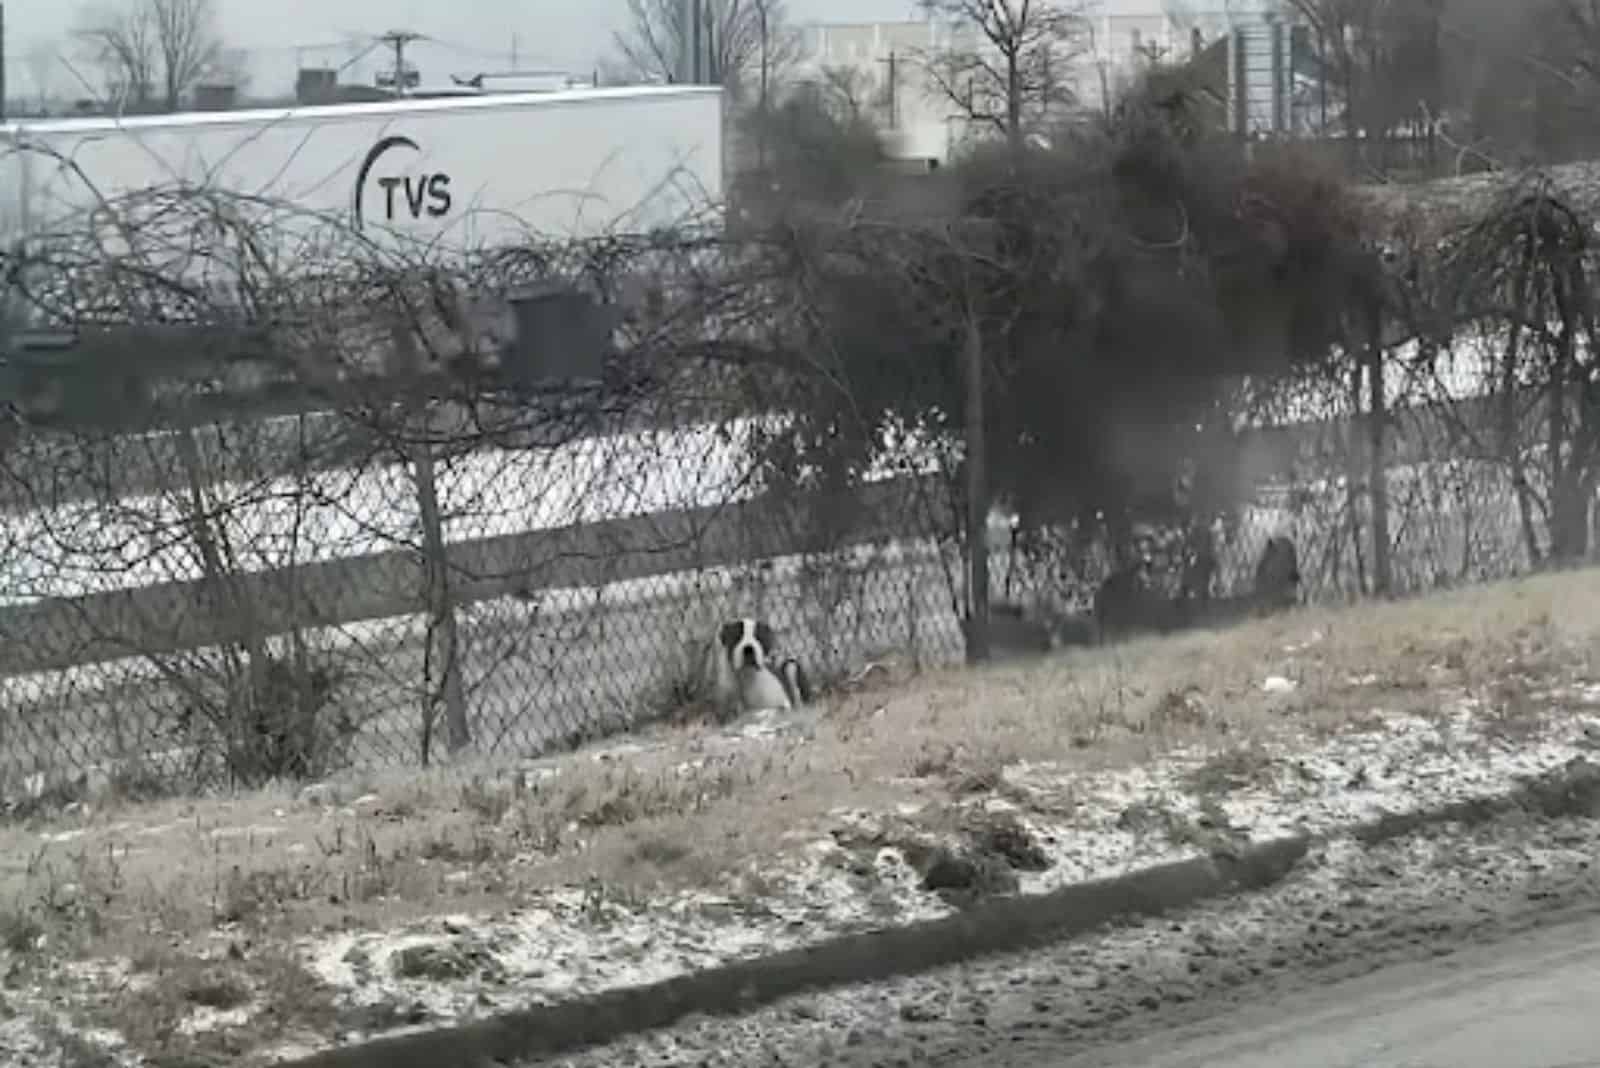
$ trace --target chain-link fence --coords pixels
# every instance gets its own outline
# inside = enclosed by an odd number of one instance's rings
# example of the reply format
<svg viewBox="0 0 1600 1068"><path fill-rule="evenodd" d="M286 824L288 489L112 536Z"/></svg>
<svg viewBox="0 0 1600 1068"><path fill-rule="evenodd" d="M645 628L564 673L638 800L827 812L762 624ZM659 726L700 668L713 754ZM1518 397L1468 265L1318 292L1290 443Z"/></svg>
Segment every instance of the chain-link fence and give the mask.
<svg viewBox="0 0 1600 1068"><path fill-rule="evenodd" d="M424 262L349 261L361 248L329 239L322 254L308 244L289 283L257 260L246 227L202 195L123 204L122 253L64 240L46 261L22 265L31 304L83 331L101 307L133 335L105 360L42 374L58 417L10 426L0 483L0 798L86 777L195 787L314 777L345 766L427 765L452 751L518 758L674 713L695 690L703 652L718 623L733 615L763 616L824 686L890 655L920 667L952 663L964 654L960 526L951 458L895 465L823 494L763 481L760 411L783 412L781 388L728 398L713 368L745 367L767 350L761 332L784 318L749 258L688 241L538 250L472 269L472 291L509 291L528 274L597 290L641 288L617 362L629 375L584 398L478 388L478 331ZM1243 441L1243 509L1214 525L1220 595L1247 590L1268 536L1295 538L1308 601L1415 591L1517 573L1539 561L1562 479L1541 433L1551 422L1517 381L1497 395L1483 367L1450 378L1435 359L1424 372L1304 384ZM223 320L243 306L271 335L251 342L337 402L314 414L261 416L200 404L250 353L208 351L199 380L188 365L149 375L156 326L215 328L219 347L255 336ZM1003 528L995 532L994 594L1019 588L1082 608L1110 566L1104 547L1068 558L1044 544L1014 552ZM167 407L146 405L151 378L183 379ZM147 372L123 395L121 369L137 364ZM190 241L201 215L215 232L203 248ZM454 383L442 393L392 388L424 381ZM716 259L737 286L709 278Z"/></svg>
<svg viewBox="0 0 1600 1068"><path fill-rule="evenodd" d="M443 754L449 698L443 691L420 520L419 466L373 455L340 467L319 451L348 443L330 416L136 438L26 434L13 448L4 521L0 737L8 793L44 776L144 774L195 784L320 774L343 765L422 764ZM807 504L748 493L741 424L623 432L532 449L438 448L432 476L448 547L448 601L467 733L476 753L522 756L669 714L691 693L703 648L718 622L735 614L766 617L820 680L841 679L874 659L895 655L925 666L956 662L962 654L956 551L925 521L936 481L899 477L868 484L849 535L818 552L808 531ZM1396 588L1406 591L1514 573L1527 567L1518 510L1505 472L1484 461L1420 459L1388 469L1390 532ZM1287 432L1302 476L1264 491L1221 544L1221 590L1244 588L1267 536L1287 531L1298 541L1309 598L1334 600L1370 588L1371 495L1339 470L1352 425L1328 421ZM997 587L1034 562L1014 559L996 538ZM267 436L302 443L295 462L268 462ZM80 456L79 474L29 457L37 450ZM1441 427L1417 416L1409 441Z"/></svg>
<svg viewBox="0 0 1600 1068"><path fill-rule="evenodd" d="M1300 383L1277 409L1284 423L1262 425L1243 433L1243 470L1250 486L1239 513L1210 527L1217 564L1213 592L1225 598L1249 595L1268 538L1287 534L1298 548L1302 600L1308 603L1341 603L1376 594L1404 596L1527 573L1550 556L1553 491L1548 450L1540 439L1548 433L1550 408L1530 389L1484 394L1485 356L1481 346L1466 345L1454 357L1453 373L1391 374L1384 409L1376 418L1346 382ZM996 592L1009 601L1047 605L1046 611L1088 611L1097 585L1113 567L1108 547L1097 543L1087 555L1076 545L1044 542L997 553ZM1156 582L1170 593L1178 593L1183 563L1181 531L1168 531L1174 550L1156 556ZM1593 490L1578 486L1586 495L1586 545L1594 546L1600 527Z"/></svg>
<svg viewBox="0 0 1600 1068"><path fill-rule="evenodd" d="M443 755L451 714L462 715L475 753L528 754L669 713L691 692L706 639L722 617L753 612L773 619L791 649L824 681L889 650L909 650L926 663L960 654L939 561L911 520L932 483L890 478L868 485L850 533L820 552L796 553L809 544L807 504L750 492L745 424L621 431L541 447L491 448L476 430L430 446L431 465L371 451L355 458L336 418L326 415L135 436L25 432L11 447L0 563L6 698L0 728L7 791L45 775L138 773L196 783L314 775L348 764L422 764ZM432 499L447 549L442 613L433 601L423 514ZM451 657L459 673L459 711L453 710L437 631L452 629Z"/></svg>

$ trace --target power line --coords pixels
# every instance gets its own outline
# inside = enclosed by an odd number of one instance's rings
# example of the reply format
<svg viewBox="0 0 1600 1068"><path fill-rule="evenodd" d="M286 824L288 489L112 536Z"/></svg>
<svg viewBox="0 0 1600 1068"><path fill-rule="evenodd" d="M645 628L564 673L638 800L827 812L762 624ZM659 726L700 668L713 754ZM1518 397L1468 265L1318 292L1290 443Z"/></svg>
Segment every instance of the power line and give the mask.
<svg viewBox="0 0 1600 1068"><path fill-rule="evenodd" d="M335 75L341 74L363 60L384 43L381 39L370 43L335 69Z"/></svg>
<svg viewBox="0 0 1600 1068"><path fill-rule="evenodd" d="M397 96L404 96L407 85L407 72L404 60L404 53L407 45L418 41L427 40L426 35L407 30L391 30L377 37L377 43L390 46L394 53L394 91Z"/></svg>
<svg viewBox="0 0 1600 1068"><path fill-rule="evenodd" d="M480 48L466 45L430 35L427 39L429 43L440 47L452 52L483 58L498 58L505 54L500 51ZM515 48L516 38L514 34L512 40Z"/></svg>
<svg viewBox="0 0 1600 1068"><path fill-rule="evenodd" d="M520 70L523 63L533 63L537 68L551 70L566 69L564 65L553 62L548 54L539 52L527 53L522 48L520 34L513 33L510 37L509 61L512 68ZM451 52L476 59L503 61L507 59L507 51L470 46L429 35L426 43Z"/></svg>

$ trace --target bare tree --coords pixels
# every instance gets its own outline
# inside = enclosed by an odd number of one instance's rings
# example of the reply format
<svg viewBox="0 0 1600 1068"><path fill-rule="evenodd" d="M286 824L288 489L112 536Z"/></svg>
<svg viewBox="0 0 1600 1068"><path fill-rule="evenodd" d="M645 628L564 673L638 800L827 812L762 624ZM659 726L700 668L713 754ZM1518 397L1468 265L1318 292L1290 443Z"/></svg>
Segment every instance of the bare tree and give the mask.
<svg viewBox="0 0 1600 1068"><path fill-rule="evenodd" d="M995 129L1020 150L1027 128L1045 121L1051 113L1074 99L1068 67L1083 52L1087 25L1077 6L1058 0L918 0L927 16L954 23L963 37L947 49L924 57L934 86L969 121Z"/></svg>
<svg viewBox="0 0 1600 1068"><path fill-rule="evenodd" d="M49 44L41 41L28 49L25 58L28 71L41 113L47 111L53 83L53 77L58 61L56 49Z"/></svg>
<svg viewBox="0 0 1600 1068"><path fill-rule="evenodd" d="M1526 88L1523 96L1532 98L1538 146L1546 159L1556 152L1565 157L1585 157L1594 151L1593 123L1600 106L1600 0L1553 0L1552 18L1535 20L1532 26L1522 26L1512 39L1526 45L1520 66Z"/></svg>
<svg viewBox="0 0 1600 1068"><path fill-rule="evenodd" d="M1440 65L1443 5L1437 0L1297 0L1296 6L1318 36L1329 74L1357 124L1369 127L1373 132L1440 105L1442 71Z"/></svg>
<svg viewBox="0 0 1600 1068"><path fill-rule="evenodd" d="M735 98L742 96L752 77L759 81L764 67L770 72L777 51L772 44L777 34L787 32L779 0L702 0L697 7L703 18L700 33L709 62L708 81L722 86ZM676 81L681 60L692 45L685 35L684 0L628 0L628 29L615 35L616 45L636 77L649 80Z"/></svg>
<svg viewBox="0 0 1600 1068"><path fill-rule="evenodd" d="M755 108L762 118L770 115L781 80L799 53L798 37L788 29L783 0L751 0L756 36L756 46L754 59L757 93ZM767 123L761 121L758 125L758 165L764 167L768 158Z"/></svg>
<svg viewBox="0 0 1600 1068"><path fill-rule="evenodd" d="M1349 137L1352 151L1366 153L1365 164L1387 171L1386 144L1396 133L1433 140L1441 131L1457 165L1492 166L1496 160L1576 158L1591 152L1594 107L1600 99L1600 5L1593 0L1535 0L1520 6L1486 0L1293 0L1294 11L1310 30L1306 60L1316 73L1324 116Z"/></svg>
<svg viewBox="0 0 1600 1068"><path fill-rule="evenodd" d="M754 63L758 92L758 104L764 111L770 107L774 94L800 52L800 38L790 25L785 3L781 0L749 0L753 10L753 19L756 36Z"/></svg>
<svg viewBox="0 0 1600 1068"><path fill-rule="evenodd" d="M722 86L731 102L750 122L739 129L752 135L751 158L758 170L766 166L772 151L767 131L786 76L800 52L800 38L789 24L784 0L694 0L686 6L686 0L629 0L629 28L615 39L629 72L617 81L674 81L679 77L681 60L695 43L686 39L685 12L695 11L705 20L697 35L709 64L704 76L710 83Z"/></svg>
<svg viewBox="0 0 1600 1068"><path fill-rule="evenodd" d="M148 109L153 99L158 64L153 23L147 5L141 4L123 12L103 11L90 14L75 32L77 40L103 75L105 95L118 108L138 111Z"/></svg>
<svg viewBox="0 0 1600 1068"><path fill-rule="evenodd" d="M216 58L220 49L213 0L135 0L122 11L103 11L90 15L76 34L103 73L109 97L122 106L142 111L158 101L170 112L178 109L183 94L195 85Z"/></svg>
<svg viewBox="0 0 1600 1068"><path fill-rule="evenodd" d="M165 105L168 110L177 110L181 94L193 86L217 56L219 46L212 0L146 0L152 15L165 92Z"/></svg>
<svg viewBox="0 0 1600 1068"><path fill-rule="evenodd" d="M866 120L883 95L883 90L869 72L857 67L844 65L828 65L821 68L813 86L819 103L840 122L857 122Z"/></svg>

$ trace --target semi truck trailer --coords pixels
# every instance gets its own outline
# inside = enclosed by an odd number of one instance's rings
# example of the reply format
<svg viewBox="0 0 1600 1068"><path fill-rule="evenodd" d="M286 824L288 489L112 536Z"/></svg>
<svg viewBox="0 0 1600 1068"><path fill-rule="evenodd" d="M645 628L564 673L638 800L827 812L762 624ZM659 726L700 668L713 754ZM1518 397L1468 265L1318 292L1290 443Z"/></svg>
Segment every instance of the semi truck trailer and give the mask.
<svg viewBox="0 0 1600 1068"><path fill-rule="evenodd" d="M669 227L720 202L723 192L721 90L698 86L650 86L408 99L370 103L127 117L92 117L14 122L0 127L0 249L22 238L71 231L87 211L151 189L213 189L240 196L278 225L294 215L346 219L366 232L443 248L468 249L527 240L530 235L556 239Z"/></svg>

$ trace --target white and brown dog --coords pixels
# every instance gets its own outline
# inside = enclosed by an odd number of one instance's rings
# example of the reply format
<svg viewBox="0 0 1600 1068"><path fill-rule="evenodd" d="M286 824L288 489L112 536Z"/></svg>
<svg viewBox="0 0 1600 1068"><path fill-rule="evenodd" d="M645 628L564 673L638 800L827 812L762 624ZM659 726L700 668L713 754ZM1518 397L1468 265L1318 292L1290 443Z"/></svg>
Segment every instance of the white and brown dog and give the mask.
<svg viewBox="0 0 1600 1068"><path fill-rule="evenodd" d="M796 658L777 659L776 637L772 627L764 621L746 617L729 621L721 626L707 647L705 673L713 699L720 713L727 717L763 711L790 711L802 708L812 699L809 681Z"/></svg>

